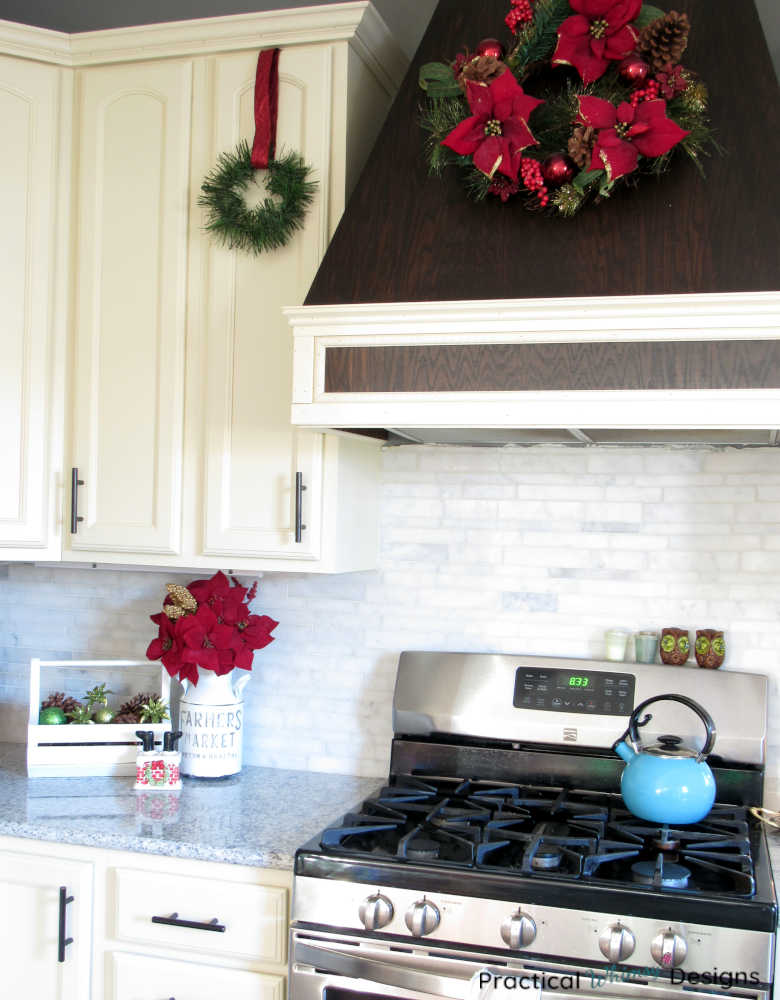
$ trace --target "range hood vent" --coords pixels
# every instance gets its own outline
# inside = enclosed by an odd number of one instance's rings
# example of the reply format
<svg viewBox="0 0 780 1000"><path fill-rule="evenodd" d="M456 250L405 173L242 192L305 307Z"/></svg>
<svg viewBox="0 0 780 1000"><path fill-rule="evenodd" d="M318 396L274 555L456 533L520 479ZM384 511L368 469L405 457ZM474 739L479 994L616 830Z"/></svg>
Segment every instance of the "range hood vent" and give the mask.
<svg viewBox="0 0 780 1000"><path fill-rule="evenodd" d="M441 0L302 308L287 310L295 337L293 423L304 426L385 432L391 440L472 444L581 443L777 444L780 415L780 184L780 92L753 0L675 0L674 9L687 12L693 26L687 58L709 85L713 124L727 153L706 163L706 181L682 158L657 183L650 179L567 221L533 215L493 198L479 205L468 200L454 171L441 180L427 177L418 118L420 64L448 58L502 26L507 0Z"/></svg>

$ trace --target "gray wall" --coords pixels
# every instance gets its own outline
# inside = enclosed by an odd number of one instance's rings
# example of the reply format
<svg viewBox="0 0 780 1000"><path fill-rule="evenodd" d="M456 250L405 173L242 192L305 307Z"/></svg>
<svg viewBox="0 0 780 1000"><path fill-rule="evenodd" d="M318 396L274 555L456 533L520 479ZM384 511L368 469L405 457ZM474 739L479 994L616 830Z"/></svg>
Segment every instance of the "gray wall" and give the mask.
<svg viewBox="0 0 780 1000"><path fill-rule="evenodd" d="M125 3L108 3L104 0L20 0L0 0L0 18L70 32L256 11L307 6L323 3L329 0L129 0ZM375 5L407 53L412 56L438 0L374 0ZM780 5L777 0L756 0L777 72L780 77ZM736 0L737 11L744 0Z"/></svg>

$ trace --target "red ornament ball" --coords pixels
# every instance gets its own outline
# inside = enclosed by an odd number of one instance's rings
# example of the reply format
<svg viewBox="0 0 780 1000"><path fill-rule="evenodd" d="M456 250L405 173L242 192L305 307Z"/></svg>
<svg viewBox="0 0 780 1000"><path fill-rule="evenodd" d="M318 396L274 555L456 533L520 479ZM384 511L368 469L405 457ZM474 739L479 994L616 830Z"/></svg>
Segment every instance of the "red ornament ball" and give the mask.
<svg viewBox="0 0 780 1000"><path fill-rule="evenodd" d="M650 65L636 55L631 55L624 59L619 65L618 69L620 75L624 82L634 86L639 86L645 81L650 71Z"/></svg>
<svg viewBox="0 0 780 1000"><path fill-rule="evenodd" d="M477 46L476 51L479 56L490 56L498 60L502 60L505 53L504 47L499 40L492 38L484 38Z"/></svg>
<svg viewBox="0 0 780 1000"><path fill-rule="evenodd" d="M542 161L541 168L544 181L548 186L555 187L571 182L577 171L576 165L570 156L562 153L553 153Z"/></svg>

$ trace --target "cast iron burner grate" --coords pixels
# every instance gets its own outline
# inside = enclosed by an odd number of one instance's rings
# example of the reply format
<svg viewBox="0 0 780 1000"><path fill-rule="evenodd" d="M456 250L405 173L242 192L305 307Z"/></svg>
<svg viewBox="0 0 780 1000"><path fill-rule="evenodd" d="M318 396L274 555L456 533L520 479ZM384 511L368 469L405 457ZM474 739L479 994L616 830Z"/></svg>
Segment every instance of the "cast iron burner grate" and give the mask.
<svg viewBox="0 0 780 1000"><path fill-rule="evenodd" d="M588 881L602 885L644 887L654 891L713 892L729 896L750 897L756 892L747 809L718 804L701 823L674 828L643 822L626 811L618 794L463 779L402 775L322 834L320 844L328 852L358 857L386 858L405 863L476 869L539 878Z"/></svg>

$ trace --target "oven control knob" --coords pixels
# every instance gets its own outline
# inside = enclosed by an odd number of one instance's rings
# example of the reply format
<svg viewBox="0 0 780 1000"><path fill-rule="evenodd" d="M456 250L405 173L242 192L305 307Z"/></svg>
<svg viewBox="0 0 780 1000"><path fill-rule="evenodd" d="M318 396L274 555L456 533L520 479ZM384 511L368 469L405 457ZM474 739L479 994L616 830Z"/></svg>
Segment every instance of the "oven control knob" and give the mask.
<svg viewBox="0 0 780 1000"><path fill-rule="evenodd" d="M633 954L636 944L635 938L632 932L618 922L607 927L603 930L599 938L599 948L603 955L612 963L623 962Z"/></svg>
<svg viewBox="0 0 780 1000"><path fill-rule="evenodd" d="M392 921L394 914L394 909L391 901L379 893L377 893L364 899L359 908L359 918L367 930L372 931L383 928Z"/></svg>
<svg viewBox="0 0 780 1000"><path fill-rule="evenodd" d="M516 913L506 918L501 925L501 937L509 948L515 950L525 947L532 943L536 937L537 929L535 921L528 915L518 909Z"/></svg>
<svg viewBox="0 0 780 1000"><path fill-rule="evenodd" d="M656 934L651 943L651 954L656 963L663 968L674 968L680 966L684 962L687 952L687 944L684 938L679 934L674 932L670 927Z"/></svg>
<svg viewBox="0 0 780 1000"><path fill-rule="evenodd" d="M424 898L412 905L405 914L405 923L412 935L416 937L424 936L433 932L439 925L441 918L439 909L431 902Z"/></svg>

